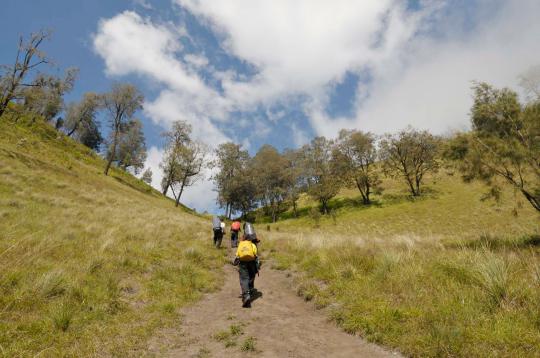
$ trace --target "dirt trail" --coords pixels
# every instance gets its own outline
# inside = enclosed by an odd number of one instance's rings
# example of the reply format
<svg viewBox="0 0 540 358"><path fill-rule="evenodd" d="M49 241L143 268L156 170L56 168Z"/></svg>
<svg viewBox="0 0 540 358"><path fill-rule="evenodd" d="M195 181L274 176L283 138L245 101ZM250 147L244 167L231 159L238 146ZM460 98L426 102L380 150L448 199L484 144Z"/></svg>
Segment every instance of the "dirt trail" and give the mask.
<svg viewBox="0 0 540 358"><path fill-rule="evenodd" d="M229 265L224 270L224 284L221 291L207 295L195 305L184 310L183 317L178 329L162 332L159 344L155 341L150 350L158 356L173 357L245 357L249 355L261 357L395 357L399 355L367 342L356 336L350 335L342 331L328 320L324 313L319 311L296 295L291 285L291 279L283 272L270 269L268 265L262 269L260 277L257 277L255 286L262 295L252 303L252 308L246 309L241 308L240 292L238 274L235 268ZM254 338L254 351L246 351L246 340L250 337ZM242 334L231 335L231 325L241 328ZM168 347L159 349L155 346Z"/></svg>

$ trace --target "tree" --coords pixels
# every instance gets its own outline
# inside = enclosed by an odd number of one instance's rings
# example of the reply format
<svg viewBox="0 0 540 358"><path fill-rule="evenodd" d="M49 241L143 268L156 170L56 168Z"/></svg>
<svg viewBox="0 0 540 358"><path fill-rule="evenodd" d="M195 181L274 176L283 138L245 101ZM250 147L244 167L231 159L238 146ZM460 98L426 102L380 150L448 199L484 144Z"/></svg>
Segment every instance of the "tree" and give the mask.
<svg viewBox="0 0 540 358"><path fill-rule="evenodd" d="M71 137L73 135L86 123L95 121L97 113L101 106L101 99L99 95L92 92L84 93L83 99L77 103L70 103L66 109L66 117L64 125L67 132L66 134Z"/></svg>
<svg viewBox="0 0 540 358"><path fill-rule="evenodd" d="M280 210L280 206L284 199L286 194L289 180L287 169L288 164L287 159L280 154L275 148L269 145L263 145L251 161L251 171L253 175L253 180L257 188L259 198L261 199L264 206L269 208L273 223L277 221L277 215Z"/></svg>
<svg viewBox="0 0 540 358"><path fill-rule="evenodd" d="M293 206L293 215L297 218L297 202L300 196L300 193L306 190L305 186L304 163L305 162L302 150L286 150L283 155L287 162L286 169L286 174L288 178L287 182L286 193L288 200L290 200Z"/></svg>
<svg viewBox="0 0 540 358"><path fill-rule="evenodd" d="M168 190L172 184L175 173L177 170L177 158L182 150L191 139L190 137L192 129L190 124L185 121L180 120L173 122L171 130L163 133L162 135L166 140L165 153L163 161L159 164L164 173L164 176L161 183L163 195L167 195Z"/></svg>
<svg viewBox="0 0 540 358"><path fill-rule="evenodd" d="M345 184L354 186L359 190L364 204L371 204L370 196L373 190L378 188L380 181L375 165L377 157L377 150L375 144L375 138L372 134L354 130L340 130L338 141L336 145L334 157L337 166L336 171L340 173L340 177L344 179Z"/></svg>
<svg viewBox="0 0 540 358"><path fill-rule="evenodd" d="M244 176L246 173L249 161L249 155L246 150L242 150L241 146L230 142L219 145L215 152L216 158L212 164L213 168L217 168L217 172L213 177L218 195L218 203L221 207L225 207L226 213L226 217L230 218L233 211L233 202L237 202L238 200L233 189L242 186L234 182L236 178ZM244 205L234 205L236 208L247 207L249 200L243 199ZM250 192L252 188L241 191L244 193Z"/></svg>
<svg viewBox="0 0 540 358"><path fill-rule="evenodd" d="M114 161L118 164L116 165L126 171L132 167L136 175L143 168L147 155L144 135L141 121L137 119L131 119L122 126L120 132L118 142L114 156Z"/></svg>
<svg viewBox="0 0 540 358"><path fill-rule="evenodd" d="M21 99L24 88L37 85L36 84L24 83L28 74L41 65L46 64L50 62L45 53L39 49L40 45L46 40L50 38L50 32L41 30L43 31L32 33L29 40L25 43L22 35L19 39L19 43L14 65L12 66L2 66L3 74L0 78L0 117L3 115L11 101Z"/></svg>
<svg viewBox="0 0 540 358"><path fill-rule="evenodd" d="M97 150L103 139L99 130L99 124L96 119L96 115L101 107L101 96L90 92L85 94L82 100L77 103L72 103L67 106L66 113L66 117L64 125L67 135L73 137L83 144L92 149Z"/></svg>
<svg viewBox="0 0 540 358"><path fill-rule="evenodd" d="M141 180L149 185L151 185L152 181L152 178L153 174L151 168L148 168L142 173Z"/></svg>
<svg viewBox="0 0 540 358"><path fill-rule="evenodd" d="M107 156L107 163L104 171L104 175L108 175L110 167L115 157L122 127L126 124L137 110L142 109L144 98L140 92L135 86L128 84L114 84L111 91L103 96L103 105L108 114L108 119L111 129L110 149Z"/></svg>
<svg viewBox="0 0 540 358"><path fill-rule="evenodd" d="M457 161L466 181L480 179L490 186L492 195L497 196L500 191L501 184L506 183L518 190L536 210L540 212L540 96L523 105L519 103L517 93L508 89L497 89L485 83L478 83L473 87L474 93L474 102L471 112L472 132L459 134L450 141L445 152L446 157Z"/></svg>
<svg viewBox="0 0 540 358"><path fill-rule="evenodd" d="M171 183L171 188L176 199L175 205L179 206L180 199L185 188L194 184L201 178L202 171L208 151L206 146L202 142L190 141L177 153L175 168ZM178 194L176 195L173 188L178 188Z"/></svg>
<svg viewBox="0 0 540 358"><path fill-rule="evenodd" d="M30 84L21 91L21 96L24 102L25 109L31 112L42 116L46 121L50 121L59 113L64 109L64 103L63 96L72 90L78 74L78 68L69 68L66 72L63 78L52 75L38 74Z"/></svg>
<svg viewBox="0 0 540 358"><path fill-rule="evenodd" d="M310 144L303 147L304 152L307 188L308 194L320 202L322 211L325 215L329 212L328 205L329 201L339 192L340 186L340 181L333 169L334 167L332 153L332 142L323 137L315 137Z"/></svg>
<svg viewBox="0 0 540 358"><path fill-rule="evenodd" d="M421 192L421 185L426 173L430 172L436 172L438 168L438 164L436 160L436 156L438 152L438 139L427 131L419 131L410 127L394 135L387 134L380 142L380 151L386 173L396 176L400 176L404 178L413 196L420 196Z"/></svg>

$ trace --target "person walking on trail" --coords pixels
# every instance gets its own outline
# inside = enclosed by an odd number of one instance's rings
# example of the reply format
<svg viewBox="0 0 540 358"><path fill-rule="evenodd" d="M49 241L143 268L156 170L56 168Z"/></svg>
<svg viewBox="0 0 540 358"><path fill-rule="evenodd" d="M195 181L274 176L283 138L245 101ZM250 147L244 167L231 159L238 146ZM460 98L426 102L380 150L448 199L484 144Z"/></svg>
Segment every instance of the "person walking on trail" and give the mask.
<svg viewBox="0 0 540 358"><path fill-rule="evenodd" d="M245 230L237 249L235 262L239 267L239 276L242 293L242 306L246 308L251 306L251 302L256 291L254 286L256 274L259 272L260 266L260 262L258 256L258 250L257 245L253 242L258 242L253 226L250 224L245 226Z"/></svg>
<svg viewBox="0 0 540 358"><path fill-rule="evenodd" d="M236 248L238 245L239 233L241 225L240 221L236 220L231 224L231 248Z"/></svg>
<svg viewBox="0 0 540 358"><path fill-rule="evenodd" d="M214 246L218 248L221 246L222 238L223 240L224 230L225 224L221 222L221 220L216 216L214 216L212 220L213 232L214 237L213 235Z"/></svg>

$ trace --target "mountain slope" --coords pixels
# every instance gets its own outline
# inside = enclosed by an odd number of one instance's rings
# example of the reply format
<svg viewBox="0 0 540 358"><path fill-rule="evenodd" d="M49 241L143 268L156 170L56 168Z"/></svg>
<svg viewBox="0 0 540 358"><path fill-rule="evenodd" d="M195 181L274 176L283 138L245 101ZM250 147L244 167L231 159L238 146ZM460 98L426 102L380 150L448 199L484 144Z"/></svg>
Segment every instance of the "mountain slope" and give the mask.
<svg viewBox="0 0 540 358"><path fill-rule="evenodd" d="M203 230L205 221L183 209L174 208L173 203L131 175L115 170L108 178L102 174L104 163L97 155L46 125L21 119L17 125L0 118L0 351L6 356L32 356L39 353L43 356L136 355L156 329L173 322L180 307L198 298L202 293L216 288L216 277L212 272L223 265L223 253L208 249L209 234Z"/></svg>
<svg viewBox="0 0 540 358"><path fill-rule="evenodd" d="M428 179L424 197L416 200L409 199L404 185L398 181L385 180L383 194L376 196L376 203L369 207L358 204L358 193L346 189L332 202L333 214L322 218L313 207L317 205L305 196L300 202L300 217L258 226L262 241L272 254L277 269L295 269L300 275L297 285L298 294L322 309L347 332L358 333L370 341L398 350L408 357L453 357L490 356L507 357L540 355L540 222L538 214L510 190L505 191L500 203L482 199L487 188L478 183L466 184L451 172L442 172ZM290 210L283 217L292 217Z"/></svg>

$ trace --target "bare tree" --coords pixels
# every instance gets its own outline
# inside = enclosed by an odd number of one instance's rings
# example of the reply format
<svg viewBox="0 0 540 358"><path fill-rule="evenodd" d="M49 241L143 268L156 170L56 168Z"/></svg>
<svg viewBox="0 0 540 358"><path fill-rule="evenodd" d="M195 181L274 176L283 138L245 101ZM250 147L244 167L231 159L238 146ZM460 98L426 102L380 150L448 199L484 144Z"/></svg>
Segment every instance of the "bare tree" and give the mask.
<svg viewBox="0 0 540 358"><path fill-rule="evenodd" d="M144 97L136 87L130 84L114 84L111 91L103 95L103 105L108 114L108 118L112 133L111 131L110 149L108 154L107 163L104 172L107 176L111 165L115 158L115 154L117 150L117 146L119 142L122 126L128 122L136 111L142 108Z"/></svg>
<svg viewBox="0 0 540 358"><path fill-rule="evenodd" d="M438 151L438 139L426 131L418 131L410 127L394 135L387 134L380 143L381 157L384 161L385 170L389 174L403 177L409 186L410 191L413 196L420 196L421 192L421 184L427 172L438 170L438 164L436 160L436 156Z"/></svg>
<svg viewBox="0 0 540 358"><path fill-rule="evenodd" d="M45 53L38 49L44 41L50 38L51 32L42 30L36 33L32 33L29 40L26 43L21 35L19 39L18 49L13 66L2 66L3 74L0 78L0 117L4 114L10 102L22 98L22 93L24 88L38 85L39 84L25 83L26 78L29 73L41 65L46 64L50 62Z"/></svg>

